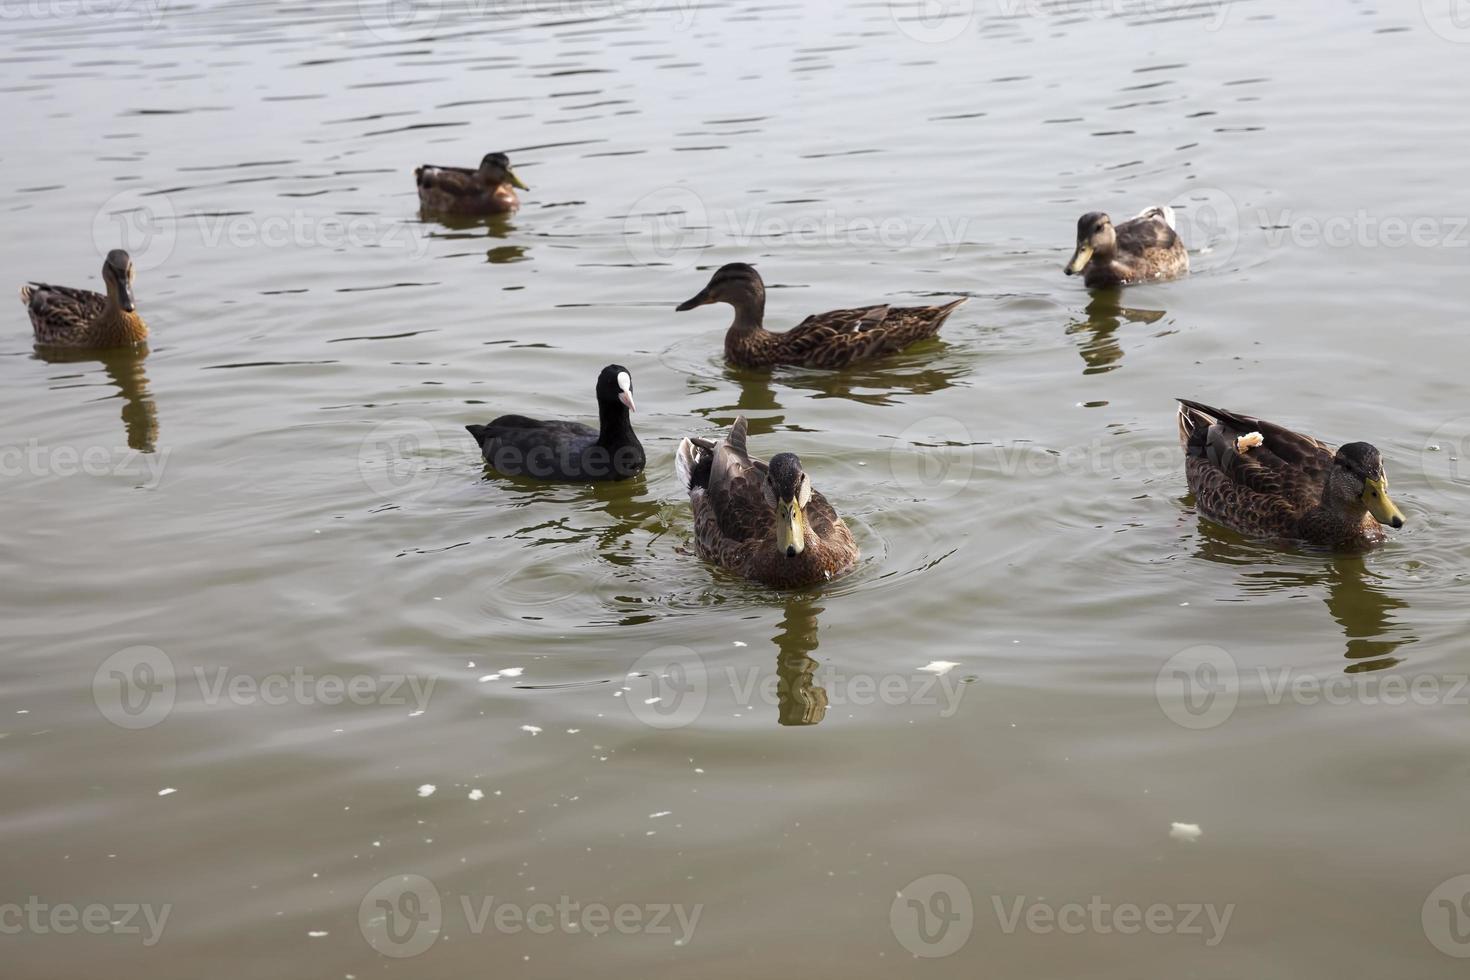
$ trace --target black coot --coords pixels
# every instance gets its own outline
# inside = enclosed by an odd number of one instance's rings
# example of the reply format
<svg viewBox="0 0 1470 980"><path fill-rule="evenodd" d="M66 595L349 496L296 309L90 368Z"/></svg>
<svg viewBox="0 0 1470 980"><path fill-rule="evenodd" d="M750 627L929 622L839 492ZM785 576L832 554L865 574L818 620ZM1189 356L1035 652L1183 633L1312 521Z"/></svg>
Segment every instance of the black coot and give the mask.
<svg viewBox="0 0 1470 980"><path fill-rule="evenodd" d="M580 423L563 421L540 421L516 415L504 415L485 425L465 426L478 443L487 462L502 475L552 481L578 482L628 479L642 471L646 462L643 449L631 426L630 415L635 409L630 371L616 363L601 370L596 388L601 430Z"/></svg>

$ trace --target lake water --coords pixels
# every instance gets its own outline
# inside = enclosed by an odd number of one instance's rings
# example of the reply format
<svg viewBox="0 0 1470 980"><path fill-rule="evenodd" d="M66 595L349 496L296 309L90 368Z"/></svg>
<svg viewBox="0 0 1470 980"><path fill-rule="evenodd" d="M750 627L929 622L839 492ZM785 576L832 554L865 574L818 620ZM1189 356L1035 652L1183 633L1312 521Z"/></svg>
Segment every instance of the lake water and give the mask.
<svg viewBox="0 0 1470 980"><path fill-rule="evenodd" d="M1390 3L974 0L971 4L635 2L191 3L17 0L4 6L3 265L10 277L96 287L105 249L129 246L153 340L148 357L43 359L17 303L0 340L4 656L0 658L0 951L5 977L736 977L794 971L824 976L1462 977L1470 948L1470 703L1467 340L1470 16L1447 0ZM1200 522L1186 494L1171 399L1179 394L1274 419L1327 439L1376 443L1409 524L1366 558L1280 551ZM861 540L860 569L821 592L783 597L701 563L671 458L681 435L718 433L742 413L758 454L794 451ZM719 357L728 308L672 311L726 261L757 262L768 283L773 327L831 307L971 296L937 341L847 373L728 371ZM615 360L632 370L649 470L641 480L596 489L513 484L487 475L463 426L506 412L588 418L597 370ZM1125 215L1172 203L1196 271L1187 281L1094 295L1061 274L1081 212ZM504 149L531 190L514 218L447 225L418 215L413 166L469 163Z"/></svg>

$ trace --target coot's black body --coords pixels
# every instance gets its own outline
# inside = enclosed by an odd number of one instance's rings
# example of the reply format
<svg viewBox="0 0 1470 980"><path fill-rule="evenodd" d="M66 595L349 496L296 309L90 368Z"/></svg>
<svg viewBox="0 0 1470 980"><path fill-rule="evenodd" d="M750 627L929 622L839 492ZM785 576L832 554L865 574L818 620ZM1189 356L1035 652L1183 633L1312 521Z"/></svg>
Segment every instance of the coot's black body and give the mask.
<svg viewBox="0 0 1470 980"><path fill-rule="evenodd" d="M540 421L517 415L502 416L485 425L466 425L490 466L502 475L560 482L577 482L623 480L642 472L646 461L643 449L631 426L630 413L635 410L630 373L621 365L609 365L599 374L596 390L599 409L600 429L569 421Z"/></svg>

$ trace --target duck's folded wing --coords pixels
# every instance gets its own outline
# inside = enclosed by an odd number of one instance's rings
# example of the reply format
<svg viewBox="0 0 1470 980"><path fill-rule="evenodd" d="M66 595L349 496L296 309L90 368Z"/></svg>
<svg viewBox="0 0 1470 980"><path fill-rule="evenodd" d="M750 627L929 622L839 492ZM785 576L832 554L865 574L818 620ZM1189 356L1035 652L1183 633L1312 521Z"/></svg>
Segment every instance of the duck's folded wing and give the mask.
<svg viewBox="0 0 1470 980"><path fill-rule="evenodd" d="M1178 238L1176 232L1161 215L1152 210L1143 216L1125 222L1115 228L1119 251L1134 254L1141 254L1155 249L1166 250L1174 248Z"/></svg>
<svg viewBox="0 0 1470 980"><path fill-rule="evenodd" d="M721 536L729 541L747 541L762 538L774 525L772 513L762 488L765 477L765 464L750 458L746 450L747 422L742 416L736 421L727 437L716 446L707 489L707 500L718 525Z"/></svg>
<svg viewBox="0 0 1470 980"><path fill-rule="evenodd" d="M39 283L29 283L26 289L27 306L33 314L50 319L66 317L78 318L83 323L88 322L100 315L106 308L106 296L93 291Z"/></svg>

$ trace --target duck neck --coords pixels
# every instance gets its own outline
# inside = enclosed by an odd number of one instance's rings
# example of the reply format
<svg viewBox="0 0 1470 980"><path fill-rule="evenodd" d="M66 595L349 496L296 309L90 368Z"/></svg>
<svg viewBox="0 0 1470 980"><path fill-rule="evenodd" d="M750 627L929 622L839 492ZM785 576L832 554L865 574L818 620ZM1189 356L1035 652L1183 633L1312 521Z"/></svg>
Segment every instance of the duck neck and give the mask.
<svg viewBox="0 0 1470 980"><path fill-rule="evenodd" d="M755 338L767 333L763 325L765 298L764 289L752 284L752 288L733 295L727 301L735 309L734 319L726 335L725 345L727 358L739 360L741 350Z"/></svg>
<svg viewBox="0 0 1470 980"><path fill-rule="evenodd" d="M610 403L599 403L599 443L605 447L612 447L638 443L631 424L630 414L626 406L614 399Z"/></svg>

